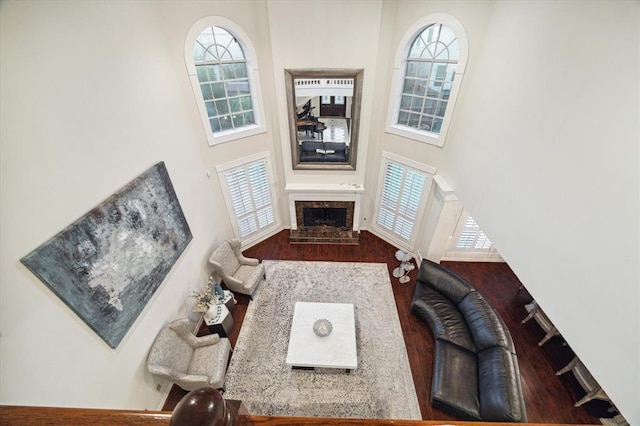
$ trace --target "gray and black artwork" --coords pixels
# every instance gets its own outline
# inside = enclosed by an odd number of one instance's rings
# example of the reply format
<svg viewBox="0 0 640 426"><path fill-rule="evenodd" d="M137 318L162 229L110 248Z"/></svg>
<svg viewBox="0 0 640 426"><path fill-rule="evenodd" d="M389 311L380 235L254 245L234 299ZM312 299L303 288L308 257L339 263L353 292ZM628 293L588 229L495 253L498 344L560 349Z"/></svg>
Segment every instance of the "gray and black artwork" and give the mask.
<svg viewBox="0 0 640 426"><path fill-rule="evenodd" d="M74 311L91 328L112 348L116 348L193 237L174 190L164 162L159 162L102 203L23 258L21 262L30 270Z"/></svg>

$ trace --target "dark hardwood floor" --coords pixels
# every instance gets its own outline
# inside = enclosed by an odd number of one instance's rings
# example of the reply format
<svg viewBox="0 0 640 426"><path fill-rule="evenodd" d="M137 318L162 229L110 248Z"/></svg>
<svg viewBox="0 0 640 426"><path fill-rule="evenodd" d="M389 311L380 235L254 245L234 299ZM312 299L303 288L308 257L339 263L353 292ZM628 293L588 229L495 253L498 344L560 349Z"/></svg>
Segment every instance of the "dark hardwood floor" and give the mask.
<svg viewBox="0 0 640 426"><path fill-rule="evenodd" d="M559 377L554 374L572 359L573 354L560 337L554 337L541 347L536 344L545 334L533 320L521 325L521 321L526 315L524 305L532 300L508 265L501 263L443 262L442 264L462 276L475 286L498 311L510 330L517 351L529 423L600 424L598 417L612 417L607 411L609 404L596 400L588 402L581 407L573 406L585 393L570 372ZM429 400L433 362L433 339L429 327L411 313L410 308L415 286L416 269L410 273L410 283L402 284L390 274L399 263L395 257L396 248L366 231L360 233L360 245L294 244L289 243L289 231L285 230L243 252L247 256L261 259L278 260L332 261L386 263L388 267L423 420L455 420L450 416L432 407ZM237 307L234 313L235 327L229 338L234 347L249 301L249 296L236 294ZM174 385L164 406L164 410L172 410L186 392ZM209 333L204 326L199 333Z"/></svg>

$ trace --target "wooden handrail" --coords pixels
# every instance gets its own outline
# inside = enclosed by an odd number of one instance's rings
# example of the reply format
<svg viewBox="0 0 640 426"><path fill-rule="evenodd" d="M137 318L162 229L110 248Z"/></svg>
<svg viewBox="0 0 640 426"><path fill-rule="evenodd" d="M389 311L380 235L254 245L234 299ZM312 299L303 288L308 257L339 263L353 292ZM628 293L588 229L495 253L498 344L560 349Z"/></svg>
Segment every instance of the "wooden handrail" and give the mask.
<svg viewBox="0 0 640 426"><path fill-rule="evenodd" d="M171 412L163 411L126 410L24 406L0 406L0 424L4 426L19 425L78 425L82 424L152 426L170 425ZM404 420L328 418L304 417L269 416L247 415L240 412L237 416L235 426L251 426L255 425L264 426L302 425L317 426L324 425L333 426L342 425L351 426L358 425L393 426L452 425L471 426L506 426L525 425L521 423L470 422L446 420L442 421L424 420L420 421ZM537 423L536 425L552 425L547 423Z"/></svg>
<svg viewBox="0 0 640 426"><path fill-rule="evenodd" d="M11 425L113 425L158 426L170 424L171 412L135 410L124 410L77 408L49 407L21 406L0 406L0 425Z"/></svg>

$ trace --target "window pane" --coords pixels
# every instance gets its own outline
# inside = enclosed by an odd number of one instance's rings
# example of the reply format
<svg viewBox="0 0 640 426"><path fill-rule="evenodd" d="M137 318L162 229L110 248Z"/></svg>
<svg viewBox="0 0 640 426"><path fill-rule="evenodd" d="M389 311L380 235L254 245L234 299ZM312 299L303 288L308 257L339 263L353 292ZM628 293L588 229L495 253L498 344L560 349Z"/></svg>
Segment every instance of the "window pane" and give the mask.
<svg viewBox="0 0 640 426"><path fill-rule="evenodd" d="M442 87L442 89L440 93L441 98L445 100L449 99L452 87L452 84L450 83L444 83Z"/></svg>
<svg viewBox="0 0 640 426"><path fill-rule="evenodd" d="M417 77L415 76L420 76L419 71L420 63L416 61L408 61L407 64L406 72L406 76Z"/></svg>
<svg viewBox="0 0 640 426"><path fill-rule="evenodd" d="M239 98L241 105L241 109L245 111L248 110L252 109L252 104L251 97L249 96L244 96Z"/></svg>
<svg viewBox="0 0 640 426"><path fill-rule="evenodd" d="M434 115L436 109L437 101L429 99L428 98L425 102L423 112L425 114Z"/></svg>
<svg viewBox="0 0 640 426"><path fill-rule="evenodd" d="M205 66L196 66L196 71L198 79L201 83L209 81L209 77L207 67Z"/></svg>
<svg viewBox="0 0 640 426"><path fill-rule="evenodd" d="M240 59L244 59L245 57L240 45L236 42L234 41L233 43L228 46L228 51L231 58L231 59L235 60Z"/></svg>
<svg viewBox="0 0 640 426"><path fill-rule="evenodd" d="M234 64L234 69L235 73L238 78L247 78L248 76L246 63L238 63Z"/></svg>
<svg viewBox="0 0 640 426"><path fill-rule="evenodd" d="M416 85L416 80L410 79L405 79L403 91L404 94L413 94L415 85Z"/></svg>
<svg viewBox="0 0 640 426"><path fill-rule="evenodd" d="M419 67L419 74L422 78L427 79L429 78L431 67L431 62L420 62Z"/></svg>
<svg viewBox="0 0 640 426"><path fill-rule="evenodd" d="M420 120L420 115L411 113L410 115L409 113L409 120L408 125L411 127L418 127L418 124Z"/></svg>
<svg viewBox="0 0 640 426"><path fill-rule="evenodd" d="M433 124L432 130L431 131L435 133L439 133L441 129L443 120L440 118L435 118Z"/></svg>
<svg viewBox="0 0 640 426"><path fill-rule="evenodd" d="M414 97L412 100L411 106L410 110L414 112L421 113L423 108L424 98L418 97Z"/></svg>
<svg viewBox="0 0 640 426"><path fill-rule="evenodd" d="M232 98L229 100L231 111L232 112L238 112L242 111L242 109L241 102L239 98ZM234 127L238 127L236 126L234 125Z"/></svg>
<svg viewBox="0 0 640 426"><path fill-rule="evenodd" d="M447 46L451 44L456 38L452 30L448 27L444 25L441 25L439 40L442 43ZM458 59L456 58L451 58L454 59Z"/></svg>
<svg viewBox="0 0 640 426"><path fill-rule="evenodd" d="M244 121L245 125L248 125L255 124L255 120L253 111L250 111L243 113Z"/></svg>
<svg viewBox="0 0 640 426"><path fill-rule="evenodd" d="M205 49L200 43L196 42L194 45L193 58L196 63L198 62L202 62L204 59L204 55Z"/></svg>
<svg viewBox="0 0 640 426"><path fill-rule="evenodd" d="M411 96L403 95L401 99L400 108L403 109L410 109L412 98Z"/></svg>
<svg viewBox="0 0 640 426"><path fill-rule="evenodd" d="M428 131L432 131L433 123L433 117L429 116L423 116L419 127L421 130Z"/></svg>
<svg viewBox="0 0 640 426"><path fill-rule="evenodd" d="M321 96L321 103L324 105L330 104L331 103L330 96Z"/></svg>
<svg viewBox="0 0 640 426"><path fill-rule="evenodd" d="M211 66L207 66L209 75L209 80L212 81L218 81L222 80L220 65L209 65Z"/></svg>
<svg viewBox="0 0 640 426"><path fill-rule="evenodd" d="M241 127L244 125L244 118L243 114L236 114L232 115L233 126L234 128Z"/></svg>
<svg viewBox="0 0 640 426"><path fill-rule="evenodd" d="M398 120L397 124L404 125L408 125L408 121L409 113L404 111L400 111L398 116Z"/></svg>
<svg viewBox="0 0 640 426"><path fill-rule="evenodd" d="M229 96L234 96L246 94L250 93L248 80L238 80L232 81L227 83L227 88L229 92Z"/></svg>
<svg viewBox="0 0 640 426"><path fill-rule="evenodd" d="M221 128L224 132L224 130L228 130L233 128L233 124L231 119L230 116L226 115L221 117L220 118L220 122Z"/></svg>
<svg viewBox="0 0 640 426"><path fill-rule="evenodd" d="M457 68L457 64L449 64L448 63L445 77L445 81L449 82L453 82L455 77L455 73Z"/></svg>
<svg viewBox="0 0 640 426"><path fill-rule="evenodd" d="M224 100L215 101L215 106L218 113L218 115L222 115L230 113L229 109L228 102L225 98Z"/></svg>
<svg viewBox="0 0 640 426"><path fill-rule="evenodd" d="M410 58L421 58L424 50L425 50L426 45L423 39L422 40L422 35L418 35L420 36L417 36L412 45L408 56Z"/></svg>
<svg viewBox="0 0 640 426"><path fill-rule="evenodd" d="M213 83L212 86L213 98L218 99L226 98L227 94L225 90L225 88L224 83Z"/></svg>
<svg viewBox="0 0 640 426"><path fill-rule="evenodd" d="M339 105L344 105L345 103L345 97L343 96L335 96L334 99L334 104Z"/></svg>
<svg viewBox="0 0 640 426"><path fill-rule="evenodd" d="M208 117L214 117L218 115L217 112L217 111L213 102L205 102L205 104L207 112Z"/></svg>
<svg viewBox="0 0 640 426"><path fill-rule="evenodd" d="M225 80L234 79L235 77L235 73L234 64L222 64L223 77Z"/></svg>
<svg viewBox="0 0 640 426"><path fill-rule="evenodd" d="M201 84L201 89L203 96L204 100L209 100L213 99L212 89L210 85L208 84Z"/></svg>
<svg viewBox="0 0 640 426"><path fill-rule="evenodd" d="M210 122L211 128L213 133L221 131L221 128L220 123L218 118L210 118Z"/></svg>
<svg viewBox="0 0 640 426"><path fill-rule="evenodd" d="M442 101L438 102L437 108L435 112L435 115L438 117L444 117L445 112L447 104L445 101Z"/></svg>

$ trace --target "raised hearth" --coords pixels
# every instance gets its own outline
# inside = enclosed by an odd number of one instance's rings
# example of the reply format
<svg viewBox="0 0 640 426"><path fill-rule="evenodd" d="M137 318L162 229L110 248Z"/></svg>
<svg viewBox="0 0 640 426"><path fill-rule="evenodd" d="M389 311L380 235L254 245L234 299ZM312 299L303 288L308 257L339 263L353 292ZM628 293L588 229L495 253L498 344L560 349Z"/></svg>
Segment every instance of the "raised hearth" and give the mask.
<svg viewBox="0 0 640 426"><path fill-rule="evenodd" d="M295 201L296 223L297 229L291 229L290 240L293 243L316 243L357 244L359 240L359 233L353 229L355 202L349 201Z"/></svg>

